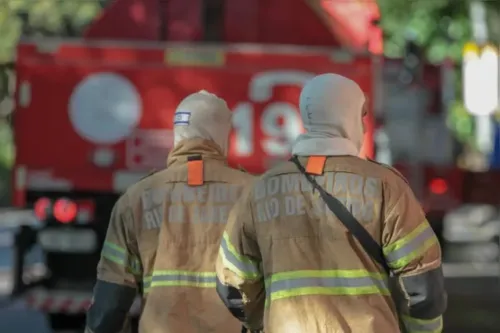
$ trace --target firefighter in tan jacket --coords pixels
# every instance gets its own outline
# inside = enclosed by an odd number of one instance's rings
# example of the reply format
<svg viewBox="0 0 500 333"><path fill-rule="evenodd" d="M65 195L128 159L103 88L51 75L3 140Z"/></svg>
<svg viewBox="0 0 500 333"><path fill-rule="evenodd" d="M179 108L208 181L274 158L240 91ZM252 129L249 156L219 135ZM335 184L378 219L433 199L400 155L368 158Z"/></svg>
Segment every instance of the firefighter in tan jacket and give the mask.
<svg viewBox="0 0 500 333"><path fill-rule="evenodd" d="M383 251L383 258L397 278L403 293L401 311L396 310L385 270L362 248L360 244L328 208L320 196L292 162L283 163L260 177L248 188L232 210L223 237L217 262L218 293L232 313L250 329L262 329L267 333L400 333L400 320L408 333L438 333L442 331L442 316L446 306L446 295L443 285L440 245L421 208L405 180L391 168L358 157L362 145L365 96L356 83L344 77L333 74L323 74L314 78L305 85L300 96L300 108L305 131L295 142L292 153L321 187L338 199L362 225Z"/></svg>
<svg viewBox="0 0 500 333"><path fill-rule="evenodd" d="M179 105L174 117L174 148L169 154L166 169L150 175L128 189L114 207L99 264L93 302L88 312L86 333L120 333L135 295L140 294L143 298L139 332L146 333L182 333L240 332L242 324L230 315L217 295L215 265L221 238L229 212L242 190L252 178L249 174L230 168L227 164L228 139L231 127L231 112L223 100L212 94L203 91L186 97Z"/></svg>

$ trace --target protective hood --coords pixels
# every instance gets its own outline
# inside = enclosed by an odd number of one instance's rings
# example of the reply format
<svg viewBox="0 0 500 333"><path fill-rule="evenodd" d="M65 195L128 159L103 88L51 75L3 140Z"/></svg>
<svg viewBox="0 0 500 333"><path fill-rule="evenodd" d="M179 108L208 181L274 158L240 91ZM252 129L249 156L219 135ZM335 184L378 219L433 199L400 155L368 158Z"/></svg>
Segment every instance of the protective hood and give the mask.
<svg viewBox="0 0 500 333"><path fill-rule="evenodd" d="M183 140L177 144L173 150L171 150L167 158L167 167L169 167L178 164L183 164L187 162L187 158L191 155L199 155L205 158L227 162L227 158L223 154L220 147L213 141L199 138L195 138L193 139Z"/></svg>
<svg viewBox="0 0 500 333"><path fill-rule="evenodd" d="M300 156L323 155L348 155L359 156L364 136L362 115L365 102L365 96L361 89L354 81L337 74L323 74L315 77L306 83L302 90L300 97L300 110L305 132L298 137L293 146L292 154Z"/></svg>
<svg viewBox="0 0 500 333"><path fill-rule="evenodd" d="M231 120L232 114L225 101L214 94L203 90L186 97L179 105L176 110L174 117L174 147L183 140L196 138L208 140L214 142L221 150L225 156L227 156L229 136L232 124Z"/></svg>

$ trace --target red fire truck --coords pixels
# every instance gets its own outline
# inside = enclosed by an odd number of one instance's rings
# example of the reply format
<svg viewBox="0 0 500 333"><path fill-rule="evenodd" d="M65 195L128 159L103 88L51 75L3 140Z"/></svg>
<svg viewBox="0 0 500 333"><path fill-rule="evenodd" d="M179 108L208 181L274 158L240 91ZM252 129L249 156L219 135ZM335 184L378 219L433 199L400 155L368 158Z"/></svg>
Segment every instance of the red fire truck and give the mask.
<svg viewBox="0 0 500 333"><path fill-rule="evenodd" d="M23 40L19 43L16 64L17 85L15 119L15 140L17 151L14 173L14 206L33 208L43 224L36 237L46 253L50 276L43 285L27 292L26 299L30 305L60 320L61 316L81 317L90 301L96 266L112 206L122 192L154 168L162 168L172 144L172 116L177 104L188 94L204 88L224 98L234 113L234 130L231 136L229 162L253 173L263 172L275 163L288 158L291 143L302 130L297 104L302 83L319 73L335 72L353 79L360 85L372 102L371 109L377 106L380 72L381 31L376 25L379 15L375 2L352 2L288 0L261 1L143 0L116 0L87 29L82 39L74 40L49 39ZM373 156L373 121L370 112L364 155Z"/></svg>

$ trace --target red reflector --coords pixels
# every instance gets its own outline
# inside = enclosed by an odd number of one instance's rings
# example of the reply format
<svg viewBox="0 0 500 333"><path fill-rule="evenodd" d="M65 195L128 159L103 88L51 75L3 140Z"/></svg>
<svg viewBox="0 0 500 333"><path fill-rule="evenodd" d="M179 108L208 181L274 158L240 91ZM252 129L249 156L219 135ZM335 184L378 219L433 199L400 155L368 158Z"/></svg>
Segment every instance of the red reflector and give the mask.
<svg viewBox="0 0 500 333"><path fill-rule="evenodd" d="M64 223L70 223L76 218L78 209L77 205L73 201L66 199L58 199L55 203L53 208L53 212L54 216L59 222Z"/></svg>
<svg viewBox="0 0 500 333"><path fill-rule="evenodd" d="M52 203L51 200L45 197L42 197L35 202L34 207L34 212L36 217L40 220L46 220L48 217L49 212L51 208Z"/></svg>
<svg viewBox="0 0 500 333"><path fill-rule="evenodd" d="M432 180L429 185L430 190L433 194L437 194L440 195L445 193L448 191L448 187L447 183L444 179L440 178L436 178Z"/></svg>

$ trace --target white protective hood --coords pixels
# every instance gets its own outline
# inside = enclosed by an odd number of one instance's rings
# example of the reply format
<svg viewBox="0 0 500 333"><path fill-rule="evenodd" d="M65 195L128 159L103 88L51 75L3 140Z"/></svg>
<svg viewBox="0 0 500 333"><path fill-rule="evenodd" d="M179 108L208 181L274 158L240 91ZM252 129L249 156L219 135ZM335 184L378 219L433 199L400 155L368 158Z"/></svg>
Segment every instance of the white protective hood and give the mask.
<svg viewBox="0 0 500 333"><path fill-rule="evenodd" d="M365 102L365 96L358 84L348 78L335 74L323 74L315 77L305 84L300 95L300 111L306 133L300 135L295 142L291 153L299 156L324 155L348 155L359 156L364 137L362 112Z"/></svg>
<svg viewBox="0 0 500 333"><path fill-rule="evenodd" d="M174 117L174 147L181 141L186 139L201 138L215 142L221 149L224 154L227 156L229 136L232 125L232 113L229 109L225 101L214 94L203 90L186 97L179 105L176 110Z"/></svg>

